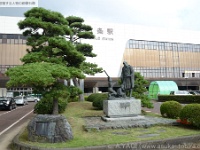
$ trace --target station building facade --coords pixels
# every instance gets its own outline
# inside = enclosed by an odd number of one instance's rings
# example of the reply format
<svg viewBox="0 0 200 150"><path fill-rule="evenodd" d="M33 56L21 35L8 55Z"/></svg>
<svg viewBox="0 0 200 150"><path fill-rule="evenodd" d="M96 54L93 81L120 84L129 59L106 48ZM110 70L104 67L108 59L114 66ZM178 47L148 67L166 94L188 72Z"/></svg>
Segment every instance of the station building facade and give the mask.
<svg viewBox="0 0 200 150"><path fill-rule="evenodd" d="M117 81L120 76L123 61L127 61L133 68L136 72L140 72L149 82L154 81L172 81L176 82L180 90L186 89L199 90L200 82L200 31L190 31L178 30L150 27L131 25L91 22L85 22L93 27L93 32L95 35L95 39L89 40L81 39L81 43L88 43L93 45L93 50L98 56L94 58L88 58L88 61L98 64L98 66L103 68L113 80L116 82L115 87L117 87ZM0 90L0 95L4 95L7 90L23 92L21 91L31 92L31 87L22 88L22 87L10 89L6 89L6 83L9 79L4 74L7 68L23 64L20 60L26 53L26 49L29 47L26 44L26 37L22 36L22 31L19 30L17 24L19 21L25 19L22 17L10 17L0 16ZM84 86L85 92L89 92L106 91L108 86L106 73L100 73L93 76L87 76L84 82Z"/></svg>

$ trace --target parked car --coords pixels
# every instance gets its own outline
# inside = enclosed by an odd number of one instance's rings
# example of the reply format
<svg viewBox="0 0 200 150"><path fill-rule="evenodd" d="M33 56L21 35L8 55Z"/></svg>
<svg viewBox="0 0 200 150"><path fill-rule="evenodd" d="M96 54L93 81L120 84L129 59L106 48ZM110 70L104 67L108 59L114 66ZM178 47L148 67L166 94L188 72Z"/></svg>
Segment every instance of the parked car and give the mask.
<svg viewBox="0 0 200 150"><path fill-rule="evenodd" d="M191 94L187 91L181 90L177 90L179 91L172 91L171 90L170 95L193 95Z"/></svg>
<svg viewBox="0 0 200 150"><path fill-rule="evenodd" d="M200 95L200 93L196 91L189 91L190 94L195 95Z"/></svg>
<svg viewBox="0 0 200 150"><path fill-rule="evenodd" d="M11 110L16 108L16 103L14 99L15 98L9 97L0 97L0 108L3 109Z"/></svg>
<svg viewBox="0 0 200 150"><path fill-rule="evenodd" d="M26 101L29 102L38 102L40 99L36 97L32 96L26 96Z"/></svg>
<svg viewBox="0 0 200 150"><path fill-rule="evenodd" d="M28 104L26 100L25 96L17 96L13 99L15 99L17 105L23 105Z"/></svg>

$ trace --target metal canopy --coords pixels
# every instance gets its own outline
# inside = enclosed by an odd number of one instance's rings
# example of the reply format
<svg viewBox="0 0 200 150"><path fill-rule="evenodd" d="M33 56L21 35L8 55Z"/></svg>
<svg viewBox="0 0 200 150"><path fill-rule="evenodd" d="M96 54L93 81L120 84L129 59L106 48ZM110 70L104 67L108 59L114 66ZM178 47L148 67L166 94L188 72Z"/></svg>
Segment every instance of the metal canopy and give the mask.
<svg viewBox="0 0 200 150"><path fill-rule="evenodd" d="M153 81L150 83L149 90L149 98L153 99L157 99L158 98L158 94L163 95L169 95L171 90L172 91L178 90L178 88L177 84L173 81Z"/></svg>

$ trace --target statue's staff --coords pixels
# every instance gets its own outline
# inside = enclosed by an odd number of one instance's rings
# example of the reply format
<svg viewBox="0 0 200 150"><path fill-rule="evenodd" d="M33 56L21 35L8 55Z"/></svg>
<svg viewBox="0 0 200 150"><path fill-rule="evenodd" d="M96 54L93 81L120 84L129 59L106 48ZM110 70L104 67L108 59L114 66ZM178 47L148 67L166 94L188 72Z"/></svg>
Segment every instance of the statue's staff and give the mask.
<svg viewBox="0 0 200 150"><path fill-rule="evenodd" d="M105 70L103 70L108 77L109 77L109 76Z"/></svg>

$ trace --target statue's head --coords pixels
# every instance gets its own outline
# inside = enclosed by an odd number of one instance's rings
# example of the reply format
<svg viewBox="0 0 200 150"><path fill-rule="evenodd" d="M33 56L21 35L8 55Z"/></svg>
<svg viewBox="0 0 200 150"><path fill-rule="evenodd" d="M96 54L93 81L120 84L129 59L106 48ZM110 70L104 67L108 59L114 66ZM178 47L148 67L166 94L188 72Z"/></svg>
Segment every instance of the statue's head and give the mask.
<svg viewBox="0 0 200 150"><path fill-rule="evenodd" d="M128 64L125 60L123 63L123 65L128 66Z"/></svg>

